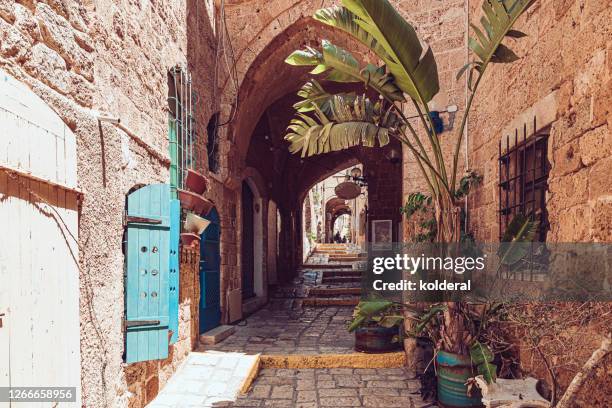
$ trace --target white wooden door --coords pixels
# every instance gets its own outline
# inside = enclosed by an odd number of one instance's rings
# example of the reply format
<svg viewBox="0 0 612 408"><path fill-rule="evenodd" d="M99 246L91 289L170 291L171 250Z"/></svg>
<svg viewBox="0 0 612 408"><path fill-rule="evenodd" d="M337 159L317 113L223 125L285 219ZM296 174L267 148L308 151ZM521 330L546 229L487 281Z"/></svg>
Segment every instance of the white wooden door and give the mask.
<svg viewBox="0 0 612 408"><path fill-rule="evenodd" d="M0 70L0 226L0 313L5 313L0 331L0 386L22 387L77 387L76 402L55 404L51 402L25 404L29 407L80 407L80 361L78 235L78 208L76 188L76 138L55 112L51 109L26 86Z"/></svg>

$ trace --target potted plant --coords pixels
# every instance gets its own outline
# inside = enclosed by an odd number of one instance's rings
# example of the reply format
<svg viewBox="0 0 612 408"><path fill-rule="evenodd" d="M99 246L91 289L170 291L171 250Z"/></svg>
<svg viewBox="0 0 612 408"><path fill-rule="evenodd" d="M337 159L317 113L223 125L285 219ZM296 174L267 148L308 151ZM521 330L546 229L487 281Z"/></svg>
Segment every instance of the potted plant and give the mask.
<svg viewBox="0 0 612 408"><path fill-rule="evenodd" d="M355 350L367 353L381 353L400 350L402 346L402 336L403 310L404 305L394 303L384 300L371 300L367 301L362 301L356 306L353 314L353 318L348 325L348 332L355 332Z"/></svg>

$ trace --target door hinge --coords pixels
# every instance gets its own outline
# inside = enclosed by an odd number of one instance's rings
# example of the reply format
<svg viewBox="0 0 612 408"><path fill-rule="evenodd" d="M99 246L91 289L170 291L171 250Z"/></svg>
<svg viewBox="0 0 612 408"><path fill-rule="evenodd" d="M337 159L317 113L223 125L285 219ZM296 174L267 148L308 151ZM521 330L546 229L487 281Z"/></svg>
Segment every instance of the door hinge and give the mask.
<svg viewBox="0 0 612 408"><path fill-rule="evenodd" d="M128 328L132 327L149 326L155 326L160 324L160 320L134 320L132 321L125 321L125 327Z"/></svg>
<svg viewBox="0 0 612 408"><path fill-rule="evenodd" d="M133 216L126 216L126 222L129 223L134 223L155 224L162 224L162 221L158 219L154 219L150 218Z"/></svg>

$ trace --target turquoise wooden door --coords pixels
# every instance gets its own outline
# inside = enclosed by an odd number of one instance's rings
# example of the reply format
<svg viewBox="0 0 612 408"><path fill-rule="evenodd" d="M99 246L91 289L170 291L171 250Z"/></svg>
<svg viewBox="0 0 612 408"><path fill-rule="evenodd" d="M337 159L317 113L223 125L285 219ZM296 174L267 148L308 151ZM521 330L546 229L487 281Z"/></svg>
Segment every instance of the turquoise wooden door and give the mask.
<svg viewBox="0 0 612 408"><path fill-rule="evenodd" d="M200 333L203 333L219 325L221 316L220 307L220 222L219 215L215 207L205 218L210 221L210 224L201 236L200 256L200 269L199 273L200 279L200 315L199 319Z"/></svg>
<svg viewBox="0 0 612 408"><path fill-rule="evenodd" d="M126 362L131 363L141 361L162 359L168 356L169 295L170 215L170 187L166 184L157 184L143 187L129 194L127 201L126 223L127 227L126 246L125 319L126 341Z"/></svg>

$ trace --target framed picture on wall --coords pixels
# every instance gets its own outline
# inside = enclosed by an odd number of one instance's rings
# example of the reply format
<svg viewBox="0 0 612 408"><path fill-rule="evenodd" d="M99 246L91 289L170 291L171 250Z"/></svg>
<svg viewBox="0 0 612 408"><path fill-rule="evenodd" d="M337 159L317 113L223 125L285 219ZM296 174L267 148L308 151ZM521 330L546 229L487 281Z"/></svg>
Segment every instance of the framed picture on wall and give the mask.
<svg viewBox="0 0 612 408"><path fill-rule="evenodd" d="M372 245L374 249L391 249L392 247L393 236L392 232L392 220L372 220Z"/></svg>

